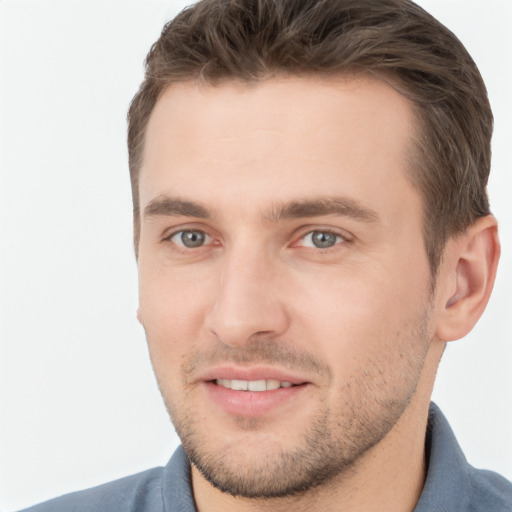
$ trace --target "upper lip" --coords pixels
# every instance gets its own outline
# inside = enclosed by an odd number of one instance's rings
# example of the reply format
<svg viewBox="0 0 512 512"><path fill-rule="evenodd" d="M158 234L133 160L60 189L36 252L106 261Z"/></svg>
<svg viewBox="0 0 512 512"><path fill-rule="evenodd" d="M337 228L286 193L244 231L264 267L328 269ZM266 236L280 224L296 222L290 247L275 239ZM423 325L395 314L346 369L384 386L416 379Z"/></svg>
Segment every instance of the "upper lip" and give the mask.
<svg viewBox="0 0 512 512"><path fill-rule="evenodd" d="M296 385L310 382L306 378L282 369L277 368L260 366L246 367L241 367L229 365L224 365L210 368L201 373L198 380L203 381L212 381L218 379L253 381L262 380L276 380L282 382L289 382Z"/></svg>

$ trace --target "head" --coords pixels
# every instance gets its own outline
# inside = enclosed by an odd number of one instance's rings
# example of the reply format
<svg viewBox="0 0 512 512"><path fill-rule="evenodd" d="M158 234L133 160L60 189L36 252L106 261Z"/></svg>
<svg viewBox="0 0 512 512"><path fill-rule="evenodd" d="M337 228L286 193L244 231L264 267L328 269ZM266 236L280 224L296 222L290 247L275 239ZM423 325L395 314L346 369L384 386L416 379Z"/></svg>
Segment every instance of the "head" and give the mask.
<svg viewBox="0 0 512 512"><path fill-rule="evenodd" d="M209 0L185 10L165 28L148 56L146 77L129 110L129 143L140 288L139 319L146 330L152 363L168 410L194 467L193 472L223 491L248 498L275 498L300 494L352 472L385 448L398 454L396 443L415 432L418 450L422 451L422 425L444 341L459 336L479 316L489 295L498 251L493 220L489 220L485 188L489 166L489 143L492 121L483 83L470 57L453 35L413 3L405 1Z"/></svg>
<svg viewBox="0 0 512 512"><path fill-rule="evenodd" d="M208 0L186 9L165 27L147 57L145 78L129 109L128 145L134 212L134 239L136 251L138 246L140 218L138 188L138 177L143 158L146 126L157 101L165 89L174 84L195 81L213 85L228 81L237 81L252 84L277 76L333 76L347 74L368 74L380 78L413 102L417 123L409 177L422 196L424 216L423 228L425 245L433 277L436 272L447 238L462 232L478 218L490 213L486 189L490 167L493 118L483 81L473 60L454 34L410 0L347 0L336 2L329 0L293 0L282 2L275 0L234 1L230 0Z"/></svg>

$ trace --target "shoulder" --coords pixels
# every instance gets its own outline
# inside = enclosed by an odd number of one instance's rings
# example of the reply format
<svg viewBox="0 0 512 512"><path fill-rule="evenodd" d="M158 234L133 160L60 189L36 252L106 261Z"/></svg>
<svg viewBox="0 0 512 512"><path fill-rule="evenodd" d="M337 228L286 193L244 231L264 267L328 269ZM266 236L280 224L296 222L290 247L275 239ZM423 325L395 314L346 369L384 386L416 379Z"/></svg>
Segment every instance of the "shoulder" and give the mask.
<svg viewBox="0 0 512 512"><path fill-rule="evenodd" d="M447 420L435 404L431 404L426 435L426 455L428 463L426 479L423 491L414 512L492 512L512 512L512 483L496 473L489 471L476 469L468 463Z"/></svg>
<svg viewBox="0 0 512 512"><path fill-rule="evenodd" d="M179 445L166 466L155 468L86 490L75 492L43 503L29 508L20 512L115 512L119 511L128 512L196 512L192 494L190 476L190 463L184 452L183 448Z"/></svg>
<svg viewBox="0 0 512 512"><path fill-rule="evenodd" d="M29 508L22 512L111 512L117 510L122 510L128 512L159 512L163 510L162 497L162 482L163 468L155 468L89 489L68 494Z"/></svg>
<svg viewBox="0 0 512 512"><path fill-rule="evenodd" d="M505 512L512 511L512 483L500 475L494 472L486 470L480 470L470 467L469 471L469 475L471 482L471 489L472 495L470 511L473 512L487 511L492 512Z"/></svg>

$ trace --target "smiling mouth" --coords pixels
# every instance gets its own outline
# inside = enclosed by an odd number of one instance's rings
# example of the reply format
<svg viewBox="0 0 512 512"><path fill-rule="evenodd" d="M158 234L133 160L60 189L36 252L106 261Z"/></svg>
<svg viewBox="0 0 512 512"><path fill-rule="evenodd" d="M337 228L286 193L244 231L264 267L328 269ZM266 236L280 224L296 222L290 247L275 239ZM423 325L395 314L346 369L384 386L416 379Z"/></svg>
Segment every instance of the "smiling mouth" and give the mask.
<svg viewBox="0 0 512 512"><path fill-rule="evenodd" d="M282 388L289 388L297 385L287 381L281 381L272 379L262 380L249 380L227 379L217 379L212 381L219 386L236 391L246 391L257 392L270 391Z"/></svg>

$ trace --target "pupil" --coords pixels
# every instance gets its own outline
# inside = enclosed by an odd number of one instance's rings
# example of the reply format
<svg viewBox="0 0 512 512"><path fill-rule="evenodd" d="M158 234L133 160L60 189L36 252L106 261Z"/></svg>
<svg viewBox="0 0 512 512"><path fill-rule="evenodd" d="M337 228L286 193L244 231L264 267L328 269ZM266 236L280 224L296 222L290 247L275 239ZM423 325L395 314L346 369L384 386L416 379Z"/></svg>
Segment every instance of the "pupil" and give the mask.
<svg viewBox="0 0 512 512"><path fill-rule="evenodd" d="M336 235L332 233L324 232L314 232L312 238L313 243L316 247L320 248L324 248L331 247L336 244Z"/></svg>
<svg viewBox="0 0 512 512"><path fill-rule="evenodd" d="M205 237L204 233L196 231L187 231L182 233L181 238L184 245L189 248L193 248L201 246L204 243Z"/></svg>

